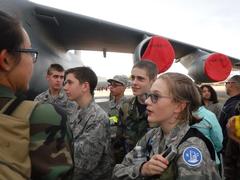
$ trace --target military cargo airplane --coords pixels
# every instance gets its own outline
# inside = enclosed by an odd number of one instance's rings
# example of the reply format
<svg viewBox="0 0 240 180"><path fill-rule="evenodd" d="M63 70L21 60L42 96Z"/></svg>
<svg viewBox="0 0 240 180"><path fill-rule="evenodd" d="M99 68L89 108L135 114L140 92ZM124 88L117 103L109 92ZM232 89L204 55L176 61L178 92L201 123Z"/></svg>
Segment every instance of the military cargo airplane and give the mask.
<svg viewBox="0 0 240 180"><path fill-rule="evenodd" d="M45 72L47 67L52 63L60 63L66 68L82 65L81 61L77 55L68 53L69 50L88 50L103 51L104 55L107 52L112 52L135 53L135 58L141 58L143 52L151 41L150 37L158 35L152 33L139 30L86 16L49 7L41 5L25 0L0 0L0 10L4 11L20 19L23 25L28 32L31 39L33 48L36 48L39 52L39 58L35 66L34 73L30 85L30 90L29 92L30 98L47 88L47 83L45 79ZM173 48L175 61L183 64L189 71L189 75L197 82L212 82L219 81L227 75L232 68L236 68L240 63L239 59L228 57L219 53L199 47L176 41L172 39L167 39ZM219 67L221 71L217 68Z"/></svg>

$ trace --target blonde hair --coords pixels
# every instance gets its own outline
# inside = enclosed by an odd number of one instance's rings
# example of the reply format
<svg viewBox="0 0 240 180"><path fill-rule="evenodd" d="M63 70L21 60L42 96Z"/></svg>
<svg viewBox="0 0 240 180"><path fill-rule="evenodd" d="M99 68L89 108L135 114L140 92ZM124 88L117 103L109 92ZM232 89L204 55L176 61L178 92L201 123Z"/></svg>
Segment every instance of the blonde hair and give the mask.
<svg viewBox="0 0 240 180"><path fill-rule="evenodd" d="M201 105L201 97L199 92L194 82L187 76L183 74L179 73L168 72L170 73L165 73L159 76L158 79L160 79L166 82L169 90L169 93L172 97L174 102L186 102L186 106L178 118L181 120L187 121L187 120L191 121L195 119L192 114L192 112L196 111Z"/></svg>

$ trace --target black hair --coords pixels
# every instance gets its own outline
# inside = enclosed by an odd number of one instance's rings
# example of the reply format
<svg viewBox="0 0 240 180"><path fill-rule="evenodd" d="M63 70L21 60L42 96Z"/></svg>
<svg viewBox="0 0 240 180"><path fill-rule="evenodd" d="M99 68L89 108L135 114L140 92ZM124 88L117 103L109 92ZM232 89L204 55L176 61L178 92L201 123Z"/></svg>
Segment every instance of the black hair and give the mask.
<svg viewBox="0 0 240 180"><path fill-rule="evenodd" d="M199 88L201 89L201 93L202 95L203 88L206 87L210 92L211 96L210 97L210 101L214 102L212 103L214 104L220 102L218 100L216 91L214 90L212 86L208 85L203 85ZM204 106L203 100L202 98L202 103Z"/></svg>
<svg viewBox="0 0 240 180"><path fill-rule="evenodd" d="M88 82L90 87L90 93L91 93L93 97L94 95L94 91L96 87L98 80L98 79L95 73L92 69L88 67L83 66L81 67L77 67L69 69L65 72L65 79L67 75L71 73L75 76L75 78L79 80L80 83Z"/></svg>
<svg viewBox="0 0 240 180"><path fill-rule="evenodd" d="M22 27L19 21L16 19L8 15L7 13L0 11L0 52L5 49L9 52L15 55L14 50L18 49L21 45L23 42L23 34Z"/></svg>

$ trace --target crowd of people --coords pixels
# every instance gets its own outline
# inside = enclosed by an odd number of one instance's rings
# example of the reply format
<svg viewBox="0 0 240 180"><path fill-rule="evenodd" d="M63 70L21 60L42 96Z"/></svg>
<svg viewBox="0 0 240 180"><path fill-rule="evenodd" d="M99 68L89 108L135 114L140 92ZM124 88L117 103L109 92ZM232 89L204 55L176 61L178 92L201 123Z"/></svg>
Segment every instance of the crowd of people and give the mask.
<svg viewBox="0 0 240 180"><path fill-rule="evenodd" d="M0 12L0 131L0 179L13 180L31 179L36 180L71 179L75 180L148 179L210 180L216 180L220 179L231 180L240 179L240 134L236 132L236 125L240 119L240 79L240 75L231 76L225 83L226 92L229 97L222 107L218 101L217 92L209 85L203 85L199 87L187 76L180 73L163 73L158 75L157 66L151 61L146 59L135 63L132 68L130 80L133 96L129 97L124 96L124 92L129 83L128 77L121 75L117 75L108 80L111 94L109 102L109 108L106 112L95 102L94 93L98 80L94 71L88 67L76 67L65 70L60 64L52 64L46 68L46 79L48 83L48 89L40 94L32 101L25 100L23 94L28 90L34 64L37 60L38 52L32 48L30 39L27 32L19 22L4 12Z"/></svg>

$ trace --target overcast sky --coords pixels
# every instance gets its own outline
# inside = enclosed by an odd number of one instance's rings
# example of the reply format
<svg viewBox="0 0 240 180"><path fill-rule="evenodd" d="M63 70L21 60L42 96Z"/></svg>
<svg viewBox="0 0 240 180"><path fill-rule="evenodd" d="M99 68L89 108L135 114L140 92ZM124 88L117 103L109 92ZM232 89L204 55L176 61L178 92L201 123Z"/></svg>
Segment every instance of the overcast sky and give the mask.
<svg viewBox="0 0 240 180"><path fill-rule="evenodd" d="M233 57L240 58L240 22L240 0L180 0L99 0L32 0L32 1L81 14L101 19L135 28L153 33L172 39L222 53ZM102 58L102 53L99 54L95 53L82 53L82 58L85 64L91 66L96 71L99 76L104 76L108 77L120 73L129 75L132 66L131 55L112 55L108 54L106 59ZM121 59L121 63L127 63L123 68L116 68L115 64L120 65L120 61L115 59ZM95 56L98 56L98 61L93 61ZM108 66L108 71L102 68ZM110 69L115 69L112 73Z"/></svg>

